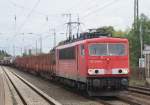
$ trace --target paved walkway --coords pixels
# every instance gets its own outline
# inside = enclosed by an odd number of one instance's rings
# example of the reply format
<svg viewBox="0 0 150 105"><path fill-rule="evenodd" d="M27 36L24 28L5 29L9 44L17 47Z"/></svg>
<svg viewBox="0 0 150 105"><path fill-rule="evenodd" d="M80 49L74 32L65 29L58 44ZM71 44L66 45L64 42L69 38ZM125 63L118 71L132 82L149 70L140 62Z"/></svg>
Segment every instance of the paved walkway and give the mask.
<svg viewBox="0 0 150 105"><path fill-rule="evenodd" d="M0 66L0 105L13 105L10 91L8 84L7 84L5 76L2 68Z"/></svg>
<svg viewBox="0 0 150 105"><path fill-rule="evenodd" d="M5 105L5 92L4 88L3 75L2 69L0 67L0 105Z"/></svg>
<svg viewBox="0 0 150 105"><path fill-rule="evenodd" d="M150 85L150 78L146 78L146 80Z"/></svg>

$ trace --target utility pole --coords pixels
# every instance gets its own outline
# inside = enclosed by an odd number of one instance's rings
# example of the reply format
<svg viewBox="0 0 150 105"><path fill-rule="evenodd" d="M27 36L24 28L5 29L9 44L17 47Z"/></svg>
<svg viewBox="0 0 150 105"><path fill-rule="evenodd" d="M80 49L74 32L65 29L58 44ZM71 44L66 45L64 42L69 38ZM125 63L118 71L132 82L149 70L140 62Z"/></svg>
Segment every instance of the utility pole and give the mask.
<svg viewBox="0 0 150 105"><path fill-rule="evenodd" d="M134 0L134 29L135 35L138 35L139 36L140 44L141 53L140 57L143 58L143 53L142 55L143 49L143 34L142 36L143 33L142 22L139 22L139 0Z"/></svg>
<svg viewBox="0 0 150 105"><path fill-rule="evenodd" d="M143 49L143 27L142 22L139 22L139 0L134 0L134 34L139 36L140 44L140 53L141 51L140 57L143 58L143 53L142 55ZM143 20L142 18L141 20Z"/></svg>
<svg viewBox="0 0 150 105"><path fill-rule="evenodd" d="M17 35L17 19L15 14L14 18L15 24L15 35ZM15 58L15 45L13 45L13 55Z"/></svg>
<svg viewBox="0 0 150 105"><path fill-rule="evenodd" d="M23 35L22 40L23 44L22 45L22 57L25 51L24 44L24 33L21 34Z"/></svg>
<svg viewBox="0 0 150 105"><path fill-rule="evenodd" d="M143 24L141 20L140 27L140 40L141 52L141 58L143 58Z"/></svg>
<svg viewBox="0 0 150 105"><path fill-rule="evenodd" d="M72 15L70 14L63 14L69 17L69 21L65 24L67 24L67 30L69 35L69 39L72 39L73 35L72 37L72 33L73 29L72 28L75 24L75 26L77 30L77 34L76 32L78 38L80 25L81 24L80 21L80 19L78 15L77 21L73 22L72 19ZM67 31L66 33L66 38L67 36Z"/></svg>
<svg viewBox="0 0 150 105"><path fill-rule="evenodd" d="M72 27L71 18L71 14L68 14L69 18L69 22L66 24L68 24L69 34L69 38L73 37L72 36Z"/></svg>
<svg viewBox="0 0 150 105"><path fill-rule="evenodd" d="M54 48L56 45L56 33L55 28L53 31L54 31L53 35L54 33Z"/></svg>
<svg viewBox="0 0 150 105"><path fill-rule="evenodd" d="M53 28L49 30L52 31L53 37L53 47L57 46L56 45L56 32L55 28Z"/></svg>
<svg viewBox="0 0 150 105"><path fill-rule="evenodd" d="M63 16L65 16L69 17L69 21L65 24L67 24L67 28L69 33L69 39L71 39L72 35L72 17L71 13L67 13L69 14L63 14ZM67 31L66 33L66 39L67 37Z"/></svg>
<svg viewBox="0 0 150 105"><path fill-rule="evenodd" d="M20 51L21 55L23 55L23 50L21 46Z"/></svg>
<svg viewBox="0 0 150 105"><path fill-rule="evenodd" d="M15 58L15 45L13 45L13 55Z"/></svg>
<svg viewBox="0 0 150 105"><path fill-rule="evenodd" d="M143 54L143 35L142 22L140 24L139 19L139 0L134 0L134 33L135 37L138 36L139 38L138 42L139 40L140 42L140 51L139 66L140 70L141 69L139 73L139 78L141 78L141 79L145 77L143 66L143 62L144 60L142 52Z"/></svg>
<svg viewBox="0 0 150 105"><path fill-rule="evenodd" d="M15 36L17 33L17 18L15 14L14 18L15 24Z"/></svg>
<svg viewBox="0 0 150 105"><path fill-rule="evenodd" d="M40 53L42 53L42 36L40 34Z"/></svg>
<svg viewBox="0 0 150 105"><path fill-rule="evenodd" d="M36 56L37 54L37 39L36 41Z"/></svg>
<svg viewBox="0 0 150 105"><path fill-rule="evenodd" d="M139 0L134 0L134 29L135 35L138 34L139 30Z"/></svg>
<svg viewBox="0 0 150 105"><path fill-rule="evenodd" d="M56 32L55 27L53 30L52 28L53 34L53 38L54 36L53 43L54 48L56 45ZM49 19L47 15L46 20L49 28ZM68 14L71 19L71 16L70 15L72 14ZM48 30L51 31L51 30L52 29ZM70 19L70 21L71 21L71 20Z"/></svg>
<svg viewBox="0 0 150 105"><path fill-rule="evenodd" d="M80 23L81 25L79 16L78 14L77 23L77 38L79 37L80 27Z"/></svg>

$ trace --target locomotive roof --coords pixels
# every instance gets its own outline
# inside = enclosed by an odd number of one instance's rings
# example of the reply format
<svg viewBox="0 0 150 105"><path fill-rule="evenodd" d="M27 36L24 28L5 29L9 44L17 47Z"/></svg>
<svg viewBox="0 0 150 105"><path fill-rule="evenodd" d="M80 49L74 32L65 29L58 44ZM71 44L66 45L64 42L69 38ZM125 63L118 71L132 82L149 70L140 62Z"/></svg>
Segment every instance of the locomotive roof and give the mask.
<svg viewBox="0 0 150 105"><path fill-rule="evenodd" d="M85 43L101 43L99 42L104 43L109 43L107 42L112 43L117 43L115 42L122 43L127 43L128 41L128 39L124 38L120 38L106 37L102 37L98 38L95 38L82 40L70 43L62 45L56 47L56 49L61 49L74 46L77 45Z"/></svg>

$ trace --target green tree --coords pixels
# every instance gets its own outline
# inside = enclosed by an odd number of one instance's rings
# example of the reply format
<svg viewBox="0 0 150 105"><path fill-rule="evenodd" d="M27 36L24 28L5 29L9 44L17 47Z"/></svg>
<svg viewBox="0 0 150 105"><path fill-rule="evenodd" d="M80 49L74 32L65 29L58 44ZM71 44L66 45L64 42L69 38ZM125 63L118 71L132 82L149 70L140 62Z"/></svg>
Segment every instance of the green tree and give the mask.
<svg viewBox="0 0 150 105"><path fill-rule="evenodd" d="M113 35L114 31L115 31L113 27L111 26L106 26L98 28L97 27L96 32L98 32L105 33Z"/></svg>
<svg viewBox="0 0 150 105"><path fill-rule="evenodd" d="M146 44L150 45L150 34L149 36L150 32L150 20L146 15L142 14L141 13L138 23L133 24L132 28L131 29L131 30L127 36L128 40L129 38L130 46L130 51L131 65L135 67L136 66L138 66L138 60L140 57L141 50L140 49L140 35L139 37L140 33L140 29L134 29L134 25L137 24L142 25L143 35L142 33L143 37L142 35L143 39L143 43Z"/></svg>
<svg viewBox="0 0 150 105"><path fill-rule="evenodd" d="M3 57L9 57L10 56L6 51L2 50L0 50L0 59L3 59Z"/></svg>

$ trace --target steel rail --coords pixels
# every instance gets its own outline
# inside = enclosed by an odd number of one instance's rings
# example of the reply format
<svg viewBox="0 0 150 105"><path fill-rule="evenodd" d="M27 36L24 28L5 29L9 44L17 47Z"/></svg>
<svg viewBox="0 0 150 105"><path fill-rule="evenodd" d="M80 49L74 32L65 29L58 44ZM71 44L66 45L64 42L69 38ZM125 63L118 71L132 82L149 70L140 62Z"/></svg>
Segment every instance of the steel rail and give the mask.
<svg viewBox="0 0 150 105"><path fill-rule="evenodd" d="M21 77L15 73L11 71L8 72L10 72L20 80L34 91L45 100L51 105L63 105L57 101L46 94L36 87ZM25 99L24 99L22 95L18 89L15 85L6 71L4 67L2 67L3 70L6 75L15 89L17 93L21 99L24 105L28 105L28 104Z"/></svg>
<svg viewBox="0 0 150 105"><path fill-rule="evenodd" d="M150 95L150 88L143 87L133 86L129 86L128 89L128 91L130 91L142 94L146 95Z"/></svg>
<svg viewBox="0 0 150 105"><path fill-rule="evenodd" d="M27 105L28 105L26 101L23 97L21 93L20 93L18 89L13 82L9 76L6 72L4 68L1 66L1 67L9 80L12 85L20 98L22 102L22 104Z"/></svg>

